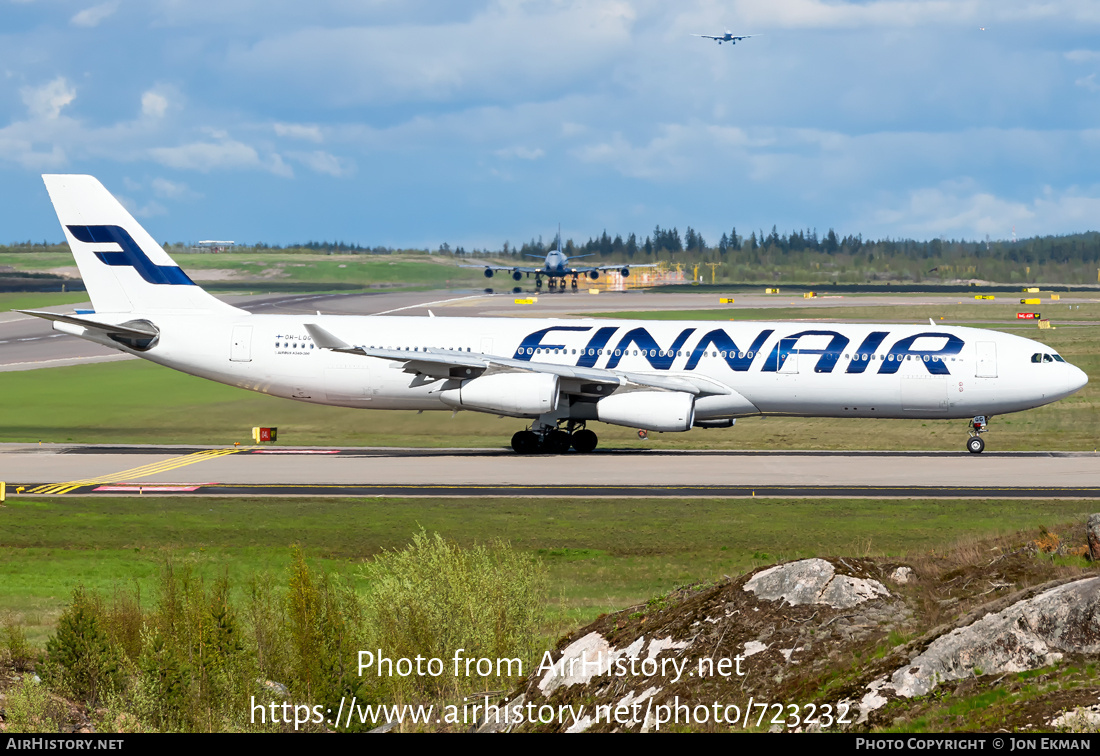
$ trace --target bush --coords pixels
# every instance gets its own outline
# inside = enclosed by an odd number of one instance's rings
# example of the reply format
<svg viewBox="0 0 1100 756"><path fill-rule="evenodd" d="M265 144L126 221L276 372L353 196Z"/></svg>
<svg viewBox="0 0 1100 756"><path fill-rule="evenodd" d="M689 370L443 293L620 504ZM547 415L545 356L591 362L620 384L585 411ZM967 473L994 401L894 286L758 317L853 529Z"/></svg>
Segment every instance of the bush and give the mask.
<svg viewBox="0 0 1100 756"><path fill-rule="evenodd" d="M55 687L90 705L95 705L103 695L118 688L121 672L119 655L111 643L105 627L104 613L101 603L81 586L74 591L72 601L59 618L57 632L47 643L46 676Z"/></svg>
<svg viewBox="0 0 1100 756"><path fill-rule="evenodd" d="M27 641L25 633L21 627L15 623L14 619L9 616L4 623L4 643L7 653L8 661L16 672L24 672L29 670L33 659L33 653Z"/></svg>
<svg viewBox="0 0 1100 756"><path fill-rule="evenodd" d="M381 553L364 571L371 584L366 601L366 623L371 632L370 644L363 647L393 659L422 657L450 660L460 647L465 657L522 660L523 670L530 670L538 655L541 628L547 617L548 578L544 566L500 541L465 549L421 530L405 550ZM471 692L510 684L506 668L498 676L496 666L491 676L454 676L452 666L442 676L389 676L390 694L398 699Z"/></svg>
<svg viewBox="0 0 1100 756"><path fill-rule="evenodd" d="M7 733L37 733L60 732L64 717L61 707L51 699L44 685L34 682L32 676L28 674L23 676L19 686L10 690L7 696L5 720Z"/></svg>
<svg viewBox="0 0 1100 756"><path fill-rule="evenodd" d="M255 675L254 660L246 648L236 613L229 601L229 586L227 577L216 580L210 588L187 568L178 569L169 562L161 574L157 607L145 620L138 665L140 672L139 684L132 691L141 717L160 729L207 731L239 727Z"/></svg>
<svg viewBox="0 0 1100 756"><path fill-rule="evenodd" d="M361 601L351 588L324 573L316 574L308 567L300 550L295 547L288 581L287 610L294 668L291 689L300 699L329 707L335 712L339 707L341 697L357 697L360 702L367 702L369 697L358 674L357 652L363 639L363 618Z"/></svg>

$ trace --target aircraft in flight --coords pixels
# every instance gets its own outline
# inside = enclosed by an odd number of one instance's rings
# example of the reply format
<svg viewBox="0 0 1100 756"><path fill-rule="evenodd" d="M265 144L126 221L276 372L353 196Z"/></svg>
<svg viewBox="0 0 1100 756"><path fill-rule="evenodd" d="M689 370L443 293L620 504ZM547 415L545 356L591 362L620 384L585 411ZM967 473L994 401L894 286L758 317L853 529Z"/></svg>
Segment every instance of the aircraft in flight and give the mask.
<svg viewBox="0 0 1100 756"><path fill-rule="evenodd" d="M551 292L556 289L565 292L566 279L571 279L571 289L577 292L579 285L579 278L587 276L593 280L598 280L600 272L619 271L624 278L629 276L631 268L653 268L656 264L595 266L580 266L570 265L569 261L591 256L585 255L569 257L565 255L561 247L561 234L559 229L556 245L545 256L542 267L504 266L487 263L483 265L462 265L467 268L484 268L485 278L492 278L497 271L507 271L515 281L519 282L526 276L534 275L536 289L541 290L543 276L547 279L548 287ZM540 257L537 255L526 255L530 257Z"/></svg>
<svg viewBox="0 0 1100 756"><path fill-rule="evenodd" d="M467 410L523 419L529 424L511 437L517 453L592 452L599 440L588 424L598 422L666 433L730 426L739 418L766 415L869 418L966 418L970 453L982 452L989 417L1045 405L1073 394L1087 383L1087 376L1047 345L1015 335L968 327L774 322L658 321L253 314L219 300L198 287L94 176L49 174L43 179L95 309L71 314L22 311L54 322L52 328L174 369L230 385L300 401L347 407L402 410Z"/></svg>
<svg viewBox="0 0 1100 756"><path fill-rule="evenodd" d="M716 36L712 35L691 34L693 36L715 40L721 45L724 42L728 42L732 45L736 45L736 42L750 38L756 35L750 35L734 36L728 29L724 34Z"/></svg>

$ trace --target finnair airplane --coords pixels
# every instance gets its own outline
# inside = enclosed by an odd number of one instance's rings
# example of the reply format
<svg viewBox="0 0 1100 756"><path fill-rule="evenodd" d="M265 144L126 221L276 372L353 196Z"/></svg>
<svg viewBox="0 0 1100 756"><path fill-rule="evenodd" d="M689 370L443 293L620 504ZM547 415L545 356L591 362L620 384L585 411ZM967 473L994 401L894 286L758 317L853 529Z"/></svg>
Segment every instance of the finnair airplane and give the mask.
<svg viewBox="0 0 1100 756"><path fill-rule="evenodd" d="M516 453L592 451L599 440L587 424L600 422L652 431L683 432L695 427L730 427L739 418L760 415L880 418L968 418L968 451L981 453L989 416L1039 407L1070 395L1088 383L1086 375L1046 345L1014 335L961 327L897 325L816 325L776 322L691 322L252 314L220 301L197 286L95 178L81 175L46 175L44 181L95 308L89 313L24 312L53 321L54 329L213 381L300 401L348 407L405 410L469 410L529 420L511 439Z"/></svg>

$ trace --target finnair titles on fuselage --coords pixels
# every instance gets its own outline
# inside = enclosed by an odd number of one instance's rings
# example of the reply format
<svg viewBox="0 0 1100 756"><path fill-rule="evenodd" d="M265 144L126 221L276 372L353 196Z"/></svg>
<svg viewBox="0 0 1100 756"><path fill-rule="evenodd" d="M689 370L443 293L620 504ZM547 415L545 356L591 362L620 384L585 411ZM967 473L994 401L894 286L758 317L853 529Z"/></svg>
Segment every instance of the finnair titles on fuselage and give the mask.
<svg viewBox="0 0 1100 756"><path fill-rule="evenodd" d="M728 426L737 418L765 414L832 417L969 418L967 449L980 453L988 416L1036 407L1066 397L1087 383L1086 375L1043 344L1014 335L961 327L890 325L680 322L359 316L255 315L223 303L197 287L94 177L46 175L45 182L96 309L92 314L31 313L54 321L55 328L185 372L232 385L307 402L352 407L402 410L463 409L532 420L529 428L516 432L511 441L517 452L593 450L598 438L586 425L592 420L657 432Z"/></svg>

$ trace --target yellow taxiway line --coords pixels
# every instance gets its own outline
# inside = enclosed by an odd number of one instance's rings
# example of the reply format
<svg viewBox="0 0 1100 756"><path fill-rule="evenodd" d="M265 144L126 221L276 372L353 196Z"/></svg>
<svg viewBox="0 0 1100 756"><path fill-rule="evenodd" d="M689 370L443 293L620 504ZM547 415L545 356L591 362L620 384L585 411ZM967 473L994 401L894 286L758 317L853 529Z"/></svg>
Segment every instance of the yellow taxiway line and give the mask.
<svg viewBox="0 0 1100 756"><path fill-rule="evenodd" d="M214 449L201 451L156 462L116 473L80 480L42 485L28 491L26 493L41 494L64 494L83 486L101 484L109 484L132 480L175 469L211 459L237 453L241 449Z"/></svg>

